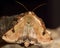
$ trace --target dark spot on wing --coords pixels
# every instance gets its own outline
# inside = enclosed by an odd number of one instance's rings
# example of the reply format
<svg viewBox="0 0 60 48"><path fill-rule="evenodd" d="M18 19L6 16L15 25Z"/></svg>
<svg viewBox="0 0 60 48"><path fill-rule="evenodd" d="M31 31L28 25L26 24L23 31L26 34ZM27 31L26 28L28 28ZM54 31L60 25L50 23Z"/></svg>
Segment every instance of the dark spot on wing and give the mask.
<svg viewBox="0 0 60 48"><path fill-rule="evenodd" d="M44 32L41 34L45 35L45 32Z"/></svg>
<svg viewBox="0 0 60 48"><path fill-rule="evenodd" d="M6 34L3 35L6 36Z"/></svg>
<svg viewBox="0 0 60 48"><path fill-rule="evenodd" d="M13 27L12 31L14 34L15 31Z"/></svg>
<svg viewBox="0 0 60 48"><path fill-rule="evenodd" d="M53 40L52 36L51 39L52 40Z"/></svg>

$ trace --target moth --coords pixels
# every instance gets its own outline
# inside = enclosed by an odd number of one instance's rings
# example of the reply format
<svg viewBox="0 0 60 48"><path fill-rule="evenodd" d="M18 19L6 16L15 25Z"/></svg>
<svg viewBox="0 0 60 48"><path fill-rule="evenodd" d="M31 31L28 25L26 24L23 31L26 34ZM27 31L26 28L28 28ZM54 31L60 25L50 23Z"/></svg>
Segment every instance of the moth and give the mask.
<svg viewBox="0 0 60 48"><path fill-rule="evenodd" d="M41 18L37 17L37 16L34 12L30 11L26 12L22 15L24 16L20 18L16 21L19 22L15 25L14 26L14 27L9 30L4 34L3 33L2 39L9 43L18 43L19 44L24 43L24 46L27 47L31 44L35 45L46 44L50 43L52 41L51 32L49 32L46 28L44 23ZM35 9L36 9L36 8L35 7ZM20 16L20 15L19 14L19 16Z"/></svg>

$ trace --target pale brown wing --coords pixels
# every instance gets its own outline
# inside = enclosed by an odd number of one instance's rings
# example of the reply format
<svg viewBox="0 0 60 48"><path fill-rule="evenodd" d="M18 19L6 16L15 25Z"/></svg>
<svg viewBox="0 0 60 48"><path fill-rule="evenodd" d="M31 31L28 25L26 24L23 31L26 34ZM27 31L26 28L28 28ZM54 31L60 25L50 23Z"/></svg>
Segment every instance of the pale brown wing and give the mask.
<svg viewBox="0 0 60 48"><path fill-rule="evenodd" d="M36 33L36 36L39 43L46 44L51 42L52 40L51 41L52 36L51 38L51 33L46 29L44 23L43 25L42 20L35 17L35 21L34 26L33 26ZM37 19L37 20L36 21L36 19ZM39 21L39 22L38 23L38 21Z"/></svg>
<svg viewBox="0 0 60 48"><path fill-rule="evenodd" d="M2 39L6 41L6 42L13 43L17 42L18 39L22 40L19 38L22 38L23 34L24 21L24 19L22 20L18 20L21 22L19 22L12 28L5 33L2 37Z"/></svg>
<svg viewBox="0 0 60 48"><path fill-rule="evenodd" d="M29 37L36 39L38 42L39 43L45 44L46 42L46 44L51 42L52 41L51 38L51 33L47 30L46 29L44 24L42 20L43 19L40 19L35 15L32 16L31 27L30 26L31 29L29 35Z"/></svg>
<svg viewBox="0 0 60 48"><path fill-rule="evenodd" d="M6 41L12 43L13 42L15 43L16 42L16 43L19 43L22 42L23 40L26 37L26 39L25 40L28 39L29 40L28 38L30 38L31 41L32 41L32 39L36 39L38 41L38 43L46 43L51 41L51 36L50 36L50 33L46 30L45 26L42 20L37 17L33 12L29 12L24 15L25 16L18 20L18 23L15 26L3 35L2 39L4 39ZM35 40L33 40L33 43ZM20 38L23 38L23 39ZM32 42L31 43L32 43Z"/></svg>

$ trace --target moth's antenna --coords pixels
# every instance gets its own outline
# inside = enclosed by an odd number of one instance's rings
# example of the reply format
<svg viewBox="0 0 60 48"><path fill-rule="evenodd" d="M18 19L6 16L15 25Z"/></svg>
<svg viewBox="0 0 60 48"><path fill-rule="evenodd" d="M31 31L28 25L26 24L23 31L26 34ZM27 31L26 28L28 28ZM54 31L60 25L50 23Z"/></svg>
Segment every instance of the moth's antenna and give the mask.
<svg viewBox="0 0 60 48"><path fill-rule="evenodd" d="M16 2L21 5L28 11L27 7L25 6L21 3L17 1Z"/></svg>
<svg viewBox="0 0 60 48"><path fill-rule="evenodd" d="M33 11L40 7L44 5L46 5L46 3L42 3L44 4L39 5L32 10Z"/></svg>

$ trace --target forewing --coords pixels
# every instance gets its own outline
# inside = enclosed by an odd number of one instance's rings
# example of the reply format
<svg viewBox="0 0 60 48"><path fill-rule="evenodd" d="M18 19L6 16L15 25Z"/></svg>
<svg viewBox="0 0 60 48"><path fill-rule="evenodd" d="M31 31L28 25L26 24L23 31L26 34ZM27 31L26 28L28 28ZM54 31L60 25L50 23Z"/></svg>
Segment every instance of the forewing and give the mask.
<svg viewBox="0 0 60 48"><path fill-rule="evenodd" d="M5 33L2 37L2 39L6 41L6 42L13 43L17 42L18 40L23 40L21 39L23 35L23 29L24 23L24 19L22 20L20 19L18 23L12 28ZM21 42L23 41L19 41Z"/></svg>
<svg viewBox="0 0 60 48"><path fill-rule="evenodd" d="M46 30L45 26L42 20L43 19L40 19L35 15L31 17L34 19L32 19L31 24L32 25L29 35L29 37L36 39L38 42L39 43L46 44L51 42L52 40L51 39L51 35L50 37L51 33L47 30Z"/></svg>

